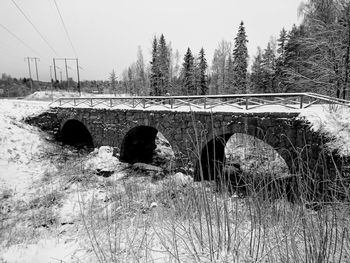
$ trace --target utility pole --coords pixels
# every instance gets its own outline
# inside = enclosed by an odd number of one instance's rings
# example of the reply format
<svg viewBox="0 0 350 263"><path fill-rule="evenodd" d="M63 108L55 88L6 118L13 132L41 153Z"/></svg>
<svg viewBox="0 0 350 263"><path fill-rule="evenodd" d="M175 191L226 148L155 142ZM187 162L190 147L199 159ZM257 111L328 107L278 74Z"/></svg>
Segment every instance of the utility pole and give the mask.
<svg viewBox="0 0 350 263"><path fill-rule="evenodd" d="M34 59L35 62L36 74L37 81L39 82L38 70L37 65L37 60L41 61L40 60L40 59L35 57L31 59Z"/></svg>
<svg viewBox="0 0 350 263"><path fill-rule="evenodd" d="M80 84L80 80L79 69L78 58L76 58L77 73L78 82L77 85L78 90L79 94L80 95L81 95Z"/></svg>
<svg viewBox="0 0 350 263"><path fill-rule="evenodd" d="M50 67L50 76L51 90L51 95L53 101L53 85L52 81L53 83L52 74L52 65L48 66Z"/></svg>
<svg viewBox="0 0 350 263"><path fill-rule="evenodd" d="M52 80L53 82L52 75L52 65L49 66L50 70L50 76L51 88L52 86Z"/></svg>
<svg viewBox="0 0 350 263"><path fill-rule="evenodd" d="M81 94L80 85L80 80L79 65L78 58L55 58L53 59L54 63L54 68L55 66L55 61L58 60L64 60L65 66L65 70L67 82L67 90L69 87L69 83L68 68L67 61L74 60L76 61L77 73L78 82L77 87L79 94ZM61 76L61 83L62 81L62 75ZM60 74L62 74L63 73L61 71ZM56 76L55 77L56 79Z"/></svg>
<svg viewBox="0 0 350 263"><path fill-rule="evenodd" d="M56 69L55 58L53 58L54 74L55 76L55 82L57 82L57 74Z"/></svg>
<svg viewBox="0 0 350 263"><path fill-rule="evenodd" d="M67 60L68 59L64 58L65 64L66 77L67 83L67 91L69 89L69 85L68 74L67 64Z"/></svg>
<svg viewBox="0 0 350 263"><path fill-rule="evenodd" d="M30 88L30 93L32 93L32 78L31 73L30 60L31 58L30 57L26 57L26 58L23 59L26 60L27 60L29 73Z"/></svg>

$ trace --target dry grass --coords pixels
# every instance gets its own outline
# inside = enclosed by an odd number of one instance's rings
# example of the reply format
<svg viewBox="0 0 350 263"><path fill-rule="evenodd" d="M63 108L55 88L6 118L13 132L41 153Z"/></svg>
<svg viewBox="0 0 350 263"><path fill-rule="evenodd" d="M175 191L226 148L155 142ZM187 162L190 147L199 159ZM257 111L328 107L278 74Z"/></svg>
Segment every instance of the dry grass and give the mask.
<svg viewBox="0 0 350 263"><path fill-rule="evenodd" d="M57 171L48 171L28 201L20 202L9 208L5 208L5 203L13 204L11 192L3 188L0 197L0 201L2 205L0 231L2 240L6 240L6 246L25 242L30 243L35 242L51 233L59 235L63 230L70 231L69 236L78 240L81 248L89 256L84 260L76 259L71 262L131 262L350 262L349 212L349 205L345 202L334 201L317 211L308 208L305 200L295 203L288 202L283 193L277 198L272 198L268 192L256 187L250 188L247 196L239 197L229 189L222 188L219 193L215 183L205 182L183 184L171 176L160 179L145 176L130 169L123 178L114 177L104 178L85 170L83 165L85 156L70 150L64 150L58 154L48 155L57 168ZM69 218L62 215L68 201L76 206L66 206L72 210ZM349 191L344 184L342 191ZM301 185L300 190L308 189Z"/></svg>

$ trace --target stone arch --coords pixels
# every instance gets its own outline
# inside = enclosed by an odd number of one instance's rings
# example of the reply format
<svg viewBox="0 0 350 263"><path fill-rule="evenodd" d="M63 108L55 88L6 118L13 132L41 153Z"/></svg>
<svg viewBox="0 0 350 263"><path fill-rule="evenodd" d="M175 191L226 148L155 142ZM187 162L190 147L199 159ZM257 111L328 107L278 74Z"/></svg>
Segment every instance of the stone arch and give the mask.
<svg viewBox="0 0 350 263"><path fill-rule="evenodd" d="M272 147L281 157L282 157L289 169L291 174L294 174L297 169L297 163L295 162L296 156L293 146L294 141L290 140L285 134L278 134L278 135L271 130L264 130L255 125L242 125L228 128L223 134L218 135L214 133L207 137L209 138L200 151L199 159L195 161L194 180L199 181L203 179L206 180L215 180L215 177L221 173L223 169L223 165L226 161L225 152L225 146L230 137L237 133L247 134L260 140Z"/></svg>
<svg viewBox="0 0 350 263"><path fill-rule="evenodd" d="M90 132L86 126L80 121L75 119L69 119L62 124L60 135L61 141L66 144L80 148L86 147L89 148L93 148L94 146L93 139Z"/></svg>
<svg viewBox="0 0 350 263"><path fill-rule="evenodd" d="M156 140L158 133L161 133L163 138L167 140L164 134L152 126L141 125L132 128L126 133L122 141L120 149L120 160L124 162L133 163L139 162L146 163L152 163L156 148L157 148ZM171 146L170 142L168 140L169 146Z"/></svg>

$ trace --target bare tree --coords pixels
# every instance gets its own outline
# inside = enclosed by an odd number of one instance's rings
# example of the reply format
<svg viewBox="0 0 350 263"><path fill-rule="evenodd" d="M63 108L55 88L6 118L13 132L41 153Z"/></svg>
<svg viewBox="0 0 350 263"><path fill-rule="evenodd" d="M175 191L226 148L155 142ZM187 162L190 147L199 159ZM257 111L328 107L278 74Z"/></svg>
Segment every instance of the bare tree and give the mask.
<svg viewBox="0 0 350 263"><path fill-rule="evenodd" d="M226 70L228 58L231 55L232 43L225 40L222 40L219 44L217 49L215 49L214 53L214 57L212 63L213 84L213 88L212 93L217 94L224 92L225 92L227 83L227 75Z"/></svg>
<svg viewBox="0 0 350 263"><path fill-rule="evenodd" d="M113 91L115 96L116 96L117 88L117 77L114 69L113 69L109 76L109 78L112 88Z"/></svg>

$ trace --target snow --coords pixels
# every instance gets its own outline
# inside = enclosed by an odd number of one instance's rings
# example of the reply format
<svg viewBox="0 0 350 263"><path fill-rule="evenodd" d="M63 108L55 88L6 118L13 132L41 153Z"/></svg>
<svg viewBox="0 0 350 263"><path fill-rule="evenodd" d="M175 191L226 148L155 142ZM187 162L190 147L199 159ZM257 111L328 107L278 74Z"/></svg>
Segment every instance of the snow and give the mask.
<svg viewBox="0 0 350 263"><path fill-rule="evenodd" d="M114 94L94 94L82 92L82 93L55 90L48 90L44 91L37 91L24 98L27 100L35 100L46 101L55 100L59 98L68 97L92 97L96 98L101 97L116 97ZM117 97L122 97L128 96L128 94L118 94Z"/></svg>
<svg viewBox="0 0 350 263"><path fill-rule="evenodd" d="M244 109L237 108L229 105L224 105L216 106L213 108L196 107L192 106L184 105L171 109L169 105L149 105L145 108L139 105L134 108L130 106L125 104L121 104L110 107L108 99L104 104L99 104L92 107L95 109L107 109L112 110L117 109L122 110L133 109L147 111L160 111L183 112L222 112L247 113L245 112L254 113L269 113L273 112L294 113L300 113L301 111L300 109L294 108L293 109L279 105L267 105L254 108L248 110ZM68 107L81 108L92 108L87 104L80 104L75 106L68 104L64 104L61 107L57 101L51 104L51 107L60 107L64 108ZM314 107L323 107L318 105L313 106Z"/></svg>
<svg viewBox="0 0 350 263"><path fill-rule="evenodd" d="M85 163L85 169L89 170L94 171L98 169L102 171L113 171L117 169L119 167L120 163L118 159L119 158L114 157L113 154L113 148L109 146L101 146L100 148L96 149L90 154L89 155L87 160Z"/></svg>
<svg viewBox="0 0 350 263"><path fill-rule="evenodd" d="M73 256L79 248L79 244L74 241L68 241L56 239L49 239L45 240L40 240L38 243L34 244L18 245L12 246L3 253L2 252L3 261L11 263L34 263L65 262L77 262L75 256Z"/></svg>
<svg viewBox="0 0 350 263"><path fill-rule="evenodd" d="M193 182L193 178L191 176L183 174L184 173L179 172L175 174L174 175L169 177L170 179L174 181L176 185L181 186L185 186Z"/></svg>
<svg viewBox="0 0 350 263"><path fill-rule="evenodd" d="M299 115L299 119L305 120L309 122L313 131L318 132L322 134L331 139L327 146L330 151L335 151L342 156L350 156L350 108L340 106L328 105L321 108L311 108L303 110Z"/></svg>
<svg viewBox="0 0 350 263"><path fill-rule="evenodd" d="M19 194L24 194L31 182L42 175L49 165L37 159L44 150L41 138L37 129L26 124L20 120L26 116L39 113L48 108L48 103L44 102L34 102L11 100L0 100L0 128L1 132L0 141L0 189L10 189Z"/></svg>
<svg viewBox="0 0 350 263"><path fill-rule="evenodd" d="M26 116L39 113L49 108L49 102L21 100L0 100L0 190L10 189L18 199L24 200L31 190L33 183L42 177L45 172L54 172L57 168L49 163L46 158L42 157L50 143L43 139L43 133L36 128L28 125L20 121ZM87 240L78 240L76 232L69 230L72 234L72 238L64 237L51 233L51 236L24 244L12 245L0 251L0 261L9 262L61 262L78 262L78 258L84 258L82 262L94 262L85 254L84 244L79 243ZM341 107L335 107L317 105L309 108L297 111L300 119L308 121L314 131L319 132L333 139L329 145L330 149L337 149L342 155L349 155L350 143L350 109ZM114 156L112 147L103 146L88 155L84 160L84 168L92 171L97 169L109 171L117 171L114 176L117 180L123 177L123 172L120 171L123 164ZM80 212L77 203L79 192L68 193L59 210L61 224L75 222ZM185 186L192 183L192 177L180 173L168 177L168 180L174 181L177 186ZM279 106L266 106L266 108L258 108L253 112L279 112ZM161 208L161 203L152 202L148 205L155 212ZM230 112L238 112L232 107L223 106L222 110ZM106 192L96 192L101 198L105 198ZM82 193L81 196L85 199L89 198L90 193ZM126 191L121 183L119 191ZM284 112L291 112L291 109L283 108ZM153 106L161 110L165 110L160 106ZM46 97L41 93L35 96ZM240 231L246 231L241 225Z"/></svg>

